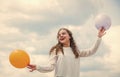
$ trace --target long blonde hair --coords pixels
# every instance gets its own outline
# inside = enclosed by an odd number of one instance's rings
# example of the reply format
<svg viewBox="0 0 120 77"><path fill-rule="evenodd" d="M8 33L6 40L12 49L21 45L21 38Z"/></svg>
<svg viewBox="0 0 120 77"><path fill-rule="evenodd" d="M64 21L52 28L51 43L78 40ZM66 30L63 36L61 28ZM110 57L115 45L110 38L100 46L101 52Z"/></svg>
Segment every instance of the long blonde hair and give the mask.
<svg viewBox="0 0 120 77"><path fill-rule="evenodd" d="M79 56L78 50L79 51L74 40L73 35L72 37L72 32L69 30L65 28L60 28L57 34L57 40L58 38L59 35L58 35L61 30L66 30L70 37L70 46L72 50L74 55L75 55L75 58L78 58ZM63 56L64 55L63 44L58 41L58 43L54 46L51 48L50 53L50 54L55 50L56 55L59 53L57 52L62 52Z"/></svg>

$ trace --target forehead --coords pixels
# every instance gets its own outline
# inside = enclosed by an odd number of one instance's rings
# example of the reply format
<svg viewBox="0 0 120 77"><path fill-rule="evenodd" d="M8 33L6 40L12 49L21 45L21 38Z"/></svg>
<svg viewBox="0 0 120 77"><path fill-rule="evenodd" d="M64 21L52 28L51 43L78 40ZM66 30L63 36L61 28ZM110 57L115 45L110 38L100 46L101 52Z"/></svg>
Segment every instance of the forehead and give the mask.
<svg viewBox="0 0 120 77"><path fill-rule="evenodd" d="M59 34L63 33L67 33L67 31L63 29L62 28L59 32Z"/></svg>

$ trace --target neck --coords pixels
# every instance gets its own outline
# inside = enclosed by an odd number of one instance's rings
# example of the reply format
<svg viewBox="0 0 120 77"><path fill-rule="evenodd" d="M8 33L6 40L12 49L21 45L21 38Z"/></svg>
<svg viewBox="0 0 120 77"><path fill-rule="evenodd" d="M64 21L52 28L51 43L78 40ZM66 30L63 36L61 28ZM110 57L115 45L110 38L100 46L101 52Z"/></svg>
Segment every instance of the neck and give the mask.
<svg viewBox="0 0 120 77"><path fill-rule="evenodd" d="M63 47L70 47L70 43L65 43L64 42Z"/></svg>

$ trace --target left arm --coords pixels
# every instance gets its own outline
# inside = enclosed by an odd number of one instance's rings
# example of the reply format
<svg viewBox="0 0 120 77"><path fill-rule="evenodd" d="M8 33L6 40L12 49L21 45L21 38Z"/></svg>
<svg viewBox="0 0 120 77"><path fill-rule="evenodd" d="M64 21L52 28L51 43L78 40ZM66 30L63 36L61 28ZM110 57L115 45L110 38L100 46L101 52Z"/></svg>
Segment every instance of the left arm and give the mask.
<svg viewBox="0 0 120 77"><path fill-rule="evenodd" d="M98 34L98 38L94 46L90 49L80 51L79 54L80 57L86 57L94 54L97 50L100 44L102 37L103 36L105 35L105 29L103 27L99 30Z"/></svg>
<svg viewBox="0 0 120 77"><path fill-rule="evenodd" d="M79 56L82 57L86 57L94 54L97 50L101 42L101 38L98 38L94 46L90 49L86 49L79 52Z"/></svg>

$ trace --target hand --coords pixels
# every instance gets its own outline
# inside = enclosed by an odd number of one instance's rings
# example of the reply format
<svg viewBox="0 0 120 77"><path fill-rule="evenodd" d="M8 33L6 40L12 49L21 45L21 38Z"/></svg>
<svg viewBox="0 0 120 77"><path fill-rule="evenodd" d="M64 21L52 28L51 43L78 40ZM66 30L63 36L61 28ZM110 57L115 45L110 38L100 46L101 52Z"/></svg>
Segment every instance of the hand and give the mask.
<svg viewBox="0 0 120 77"><path fill-rule="evenodd" d="M100 38L106 34L104 27L103 27L99 30L98 35L99 39Z"/></svg>
<svg viewBox="0 0 120 77"><path fill-rule="evenodd" d="M36 65L35 65L30 64L26 67L31 70L28 71L33 72L35 69L36 71Z"/></svg>

